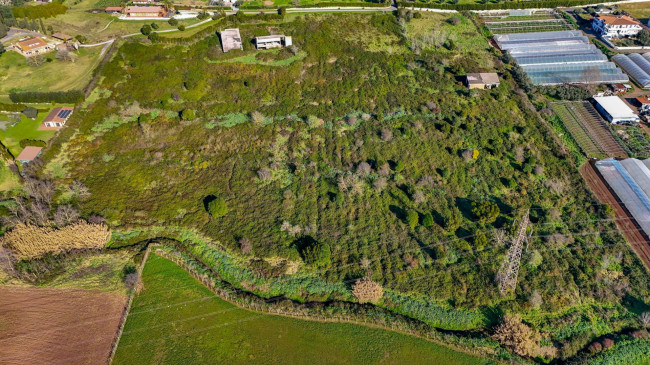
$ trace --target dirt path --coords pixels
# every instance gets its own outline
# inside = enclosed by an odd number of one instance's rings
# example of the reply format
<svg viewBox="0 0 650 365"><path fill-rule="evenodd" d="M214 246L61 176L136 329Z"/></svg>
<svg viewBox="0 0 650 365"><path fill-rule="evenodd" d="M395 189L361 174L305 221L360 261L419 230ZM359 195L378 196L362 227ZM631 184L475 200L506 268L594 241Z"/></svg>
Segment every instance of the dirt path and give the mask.
<svg viewBox="0 0 650 365"><path fill-rule="evenodd" d="M585 163L580 169L580 173L596 196L600 202L611 206L614 210L617 226L644 264L650 271L650 244L646 236L631 215L618 201L618 200L600 176L593 165L589 163Z"/></svg>
<svg viewBox="0 0 650 365"><path fill-rule="evenodd" d="M0 363L9 365L18 364L107 364L111 349L112 337L117 331L121 314L125 304L125 297L119 294L84 290L39 288L29 287L6 287L0 287Z"/></svg>

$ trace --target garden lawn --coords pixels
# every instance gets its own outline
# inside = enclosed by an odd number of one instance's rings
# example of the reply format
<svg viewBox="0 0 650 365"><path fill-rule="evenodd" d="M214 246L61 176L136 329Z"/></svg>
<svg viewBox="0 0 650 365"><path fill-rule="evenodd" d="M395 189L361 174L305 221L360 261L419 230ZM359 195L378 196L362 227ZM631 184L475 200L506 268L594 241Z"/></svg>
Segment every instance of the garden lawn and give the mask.
<svg viewBox="0 0 650 365"><path fill-rule="evenodd" d="M45 62L39 66L29 66L26 58L16 52L10 51L0 56L0 96L6 96L13 89L24 91L64 91L76 89L81 89L86 86L92 76L92 71L100 61L99 54L102 47L84 48L74 53L79 56L75 62L64 62L56 59L56 52L52 52L42 56L53 60L49 62Z"/></svg>
<svg viewBox="0 0 650 365"><path fill-rule="evenodd" d="M152 254L144 269L143 278L144 290L136 296L115 356L113 364L192 363L245 363L252 362L268 364L370 364L377 363L400 364L406 363L469 364L490 363L484 360L417 338L384 330L349 324L322 323L262 314L241 309L217 297L187 273L170 261Z"/></svg>
<svg viewBox="0 0 650 365"><path fill-rule="evenodd" d="M20 116L20 120L16 125L6 124L6 129L0 128L0 140L16 157L22 150L19 144L22 139L29 139L42 140L46 142L57 132L53 130L37 130L41 125L43 120L49 112L49 110L46 112L39 112L37 118L33 120L28 118L21 114ZM0 114L0 121L2 121L4 116Z"/></svg>

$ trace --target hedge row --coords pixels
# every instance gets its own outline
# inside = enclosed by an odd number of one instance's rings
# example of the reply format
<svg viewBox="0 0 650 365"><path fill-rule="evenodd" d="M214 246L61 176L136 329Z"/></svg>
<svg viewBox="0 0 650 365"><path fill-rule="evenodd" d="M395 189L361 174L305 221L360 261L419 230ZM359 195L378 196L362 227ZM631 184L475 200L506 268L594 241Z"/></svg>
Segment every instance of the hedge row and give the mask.
<svg viewBox="0 0 650 365"><path fill-rule="evenodd" d="M13 112L21 112L25 109L25 105L23 104L10 104L0 103L0 111Z"/></svg>
<svg viewBox="0 0 650 365"><path fill-rule="evenodd" d="M64 103L70 103L75 104L84 100L84 93L80 90L71 90L69 91L36 92L35 91L19 92L11 92L9 96L11 101L15 103L47 103L51 102Z"/></svg>
<svg viewBox="0 0 650 365"><path fill-rule="evenodd" d="M46 142L42 140L30 139L24 139L19 142L19 145L23 148L27 147L28 146L42 147L46 147Z"/></svg>
<svg viewBox="0 0 650 365"><path fill-rule="evenodd" d="M228 6L189 6L177 5L173 7L176 10L227 10L232 10L232 8Z"/></svg>
<svg viewBox="0 0 650 365"><path fill-rule="evenodd" d="M387 7L391 5L389 3L375 2L365 2L361 1L355 2L345 2L339 1L337 2L323 2L315 4L309 5L305 5L291 6L288 8L313 8L317 7L321 8L330 7ZM238 8L245 10L262 10L277 9L276 5L267 7L258 5L243 5Z"/></svg>
<svg viewBox="0 0 650 365"><path fill-rule="evenodd" d="M32 20L43 18L47 18L54 17L58 15L63 14L67 11L67 7L62 4L63 3L56 1L58 2L54 2L42 5L13 7L12 11L15 18L28 18Z"/></svg>
<svg viewBox="0 0 650 365"><path fill-rule="evenodd" d="M448 10L456 10L460 11L467 10L487 10L510 9L539 8L544 8L567 7L583 5L590 3L590 0L540 0L536 1L515 1L500 3L491 3L481 4L477 3L471 4L448 4L426 3L418 2L398 1L398 7L411 8L428 8Z"/></svg>

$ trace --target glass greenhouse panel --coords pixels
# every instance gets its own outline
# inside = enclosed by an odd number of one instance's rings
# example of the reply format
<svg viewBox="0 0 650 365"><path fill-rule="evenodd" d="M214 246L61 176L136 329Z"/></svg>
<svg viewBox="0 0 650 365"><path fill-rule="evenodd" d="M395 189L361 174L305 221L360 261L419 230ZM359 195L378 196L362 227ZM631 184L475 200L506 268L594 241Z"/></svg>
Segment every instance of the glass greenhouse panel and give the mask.
<svg viewBox="0 0 650 365"><path fill-rule="evenodd" d="M619 54L612 57L612 60L616 62L620 67L635 80L644 88L650 87L650 75L647 73L628 57L622 54Z"/></svg>

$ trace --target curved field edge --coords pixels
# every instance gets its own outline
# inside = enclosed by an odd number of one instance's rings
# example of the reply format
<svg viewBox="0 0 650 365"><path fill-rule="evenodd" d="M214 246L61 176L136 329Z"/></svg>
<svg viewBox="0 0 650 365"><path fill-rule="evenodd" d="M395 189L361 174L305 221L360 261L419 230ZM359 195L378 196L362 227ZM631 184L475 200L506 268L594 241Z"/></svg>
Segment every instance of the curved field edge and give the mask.
<svg viewBox="0 0 650 365"><path fill-rule="evenodd" d="M284 296L298 302L303 301L306 291L313 301L341 300L353 301L350 284L329 282L309 273L286 275L270 280L259 276L244 267L243 260L216 242L195 231L177 227L163 227L159 226L146 229L135 229L127 231L114 231L109 247L117 247L147 240L164 238L179 242L183 249L212 270L224 281L239 289L245 290L264 298ZM386 289L384 300L379 306L409 317L417 319L433 327L444 330L463 331L482 329L486 326L487 320L482 312L475 310L461 310L439 304L422 296L409 295Z"/></svg>
<svg viewBox="0 0 650 365"><path fill-rule="evenodd" d="M243 309L219 298L174 262L152 252L144 268L142 279L143 290L136 295L113 364L134 363L173 363L178 360L200 363L219 361L238 363L253 361L268 363L405 363L436 363L459 364L496 363L492 360L481 359L468 354L454 351L421 338L361 325L342 323L325 323L264 314Z"/></svg>

